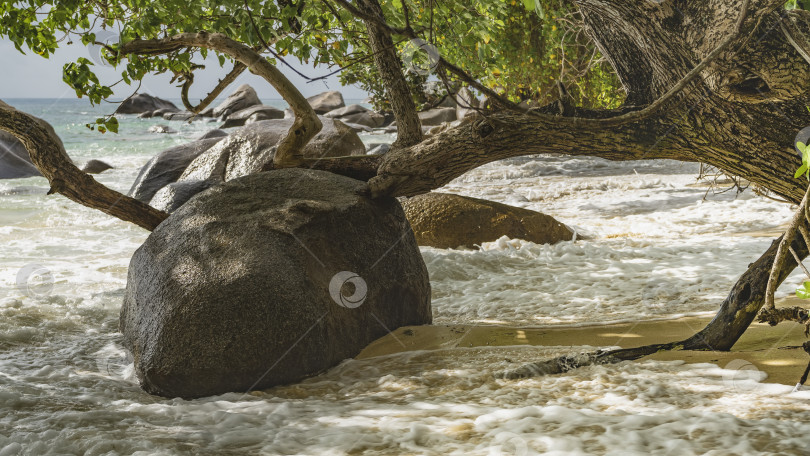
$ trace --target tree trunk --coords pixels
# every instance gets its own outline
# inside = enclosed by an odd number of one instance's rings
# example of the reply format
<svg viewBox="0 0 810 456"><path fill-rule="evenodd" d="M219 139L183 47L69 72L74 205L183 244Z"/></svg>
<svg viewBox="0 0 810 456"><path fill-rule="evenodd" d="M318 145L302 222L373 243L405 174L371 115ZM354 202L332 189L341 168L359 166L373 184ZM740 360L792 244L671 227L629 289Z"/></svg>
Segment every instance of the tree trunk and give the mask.
<svg viewBox="0 0 810 456"><path fill-rule="evenodd" d="M397 123L397 138L393 145L394 148L407 147L420 143L423 138L420 120L418 116L411 92L402 70L402 64L393 41L389 30L375 21L363 20L368 32L370 47L373 53L375 63L380 74ZM383 18L383 11L378 0L362 0L362 4L366 14Z"/></svg>

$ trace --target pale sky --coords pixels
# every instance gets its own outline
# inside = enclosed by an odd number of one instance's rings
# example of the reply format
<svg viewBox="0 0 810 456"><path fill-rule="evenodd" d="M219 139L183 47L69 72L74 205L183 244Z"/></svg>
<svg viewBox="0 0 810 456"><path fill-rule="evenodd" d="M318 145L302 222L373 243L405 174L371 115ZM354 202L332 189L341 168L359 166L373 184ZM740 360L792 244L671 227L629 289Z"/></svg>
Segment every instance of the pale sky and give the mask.
<svg viewBox="0 0 810 456"><path fill-rule="evenodd" d="M73 62L79 57L84 57L96 62L98 56L93 57L94 50L83 46L79 43L61 48L49 59L42 58L35 54L28 52L23 56L8 40L0 39L0 61L3 67L0 71L0 99L23 98L48 98L75 97L75 92L62 81L62 68L65 63ZM363 99L368 95L355 86L341 87L336 75L322 81L308 82L284 65L279 65L279 69L294 83L306 97L328 90L340 90L346 99ZM226 68L220 68L215 59L209 59L206 69L196 73L195 82L190 93L193 102L204 96L230 68L230 64L226 62ZM180 89L169 83L171 78L167 75L146 77L139 92L166 98L180 98ZM225 96L242 84L247 83L254 87L261 99L281 99L279 95L265 80L246 71L223 94ZM101 81L110 84L120 79L120 70L96 65L94 69ZM317 77L330 73L329 68L321 67L316 69L309 66L304 66L291 59L287 61L308 77ZM125 99L136 88L127 86L123 82L112 89L117 91L112 99Z"/></svg>

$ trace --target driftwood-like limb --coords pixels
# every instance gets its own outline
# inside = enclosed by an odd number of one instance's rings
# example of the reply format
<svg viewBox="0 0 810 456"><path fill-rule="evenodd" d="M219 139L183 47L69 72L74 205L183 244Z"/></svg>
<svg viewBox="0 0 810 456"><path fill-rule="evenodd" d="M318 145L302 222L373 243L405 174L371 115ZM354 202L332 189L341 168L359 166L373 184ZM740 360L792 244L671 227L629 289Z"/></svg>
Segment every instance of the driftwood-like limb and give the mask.
<svg viewBox="0 0 810 456"><path fill-rule="evenodd" d="M808 201L810 197L810 186L809 185L804 196L780 242L777 251L769 277L766 292L766 301L765 306L767 310L773 310L775 307L775 302L774 295L777 288L778 278L784 266L784 262L790 246L797 234L798 227L807 222L806 213Z"/></svg>
<svg viewBox="0 0 810 456"><path fill-rule="evenodd" d="M141 202L110 189L76 167L68 156L61 141L47 122L16 109L0 101L0 129L9 132L20 140L28 151L32 161L43 176L47 178L51 186L49 193L59 193L76 202L125 221L131 222L150 231L155 229L169 215Z"/></svg>
<svg viewBox="0 0 810 456"><path fill-rule="evenodd" d="M806 309L799 307L788 307L786 308L766 308L761 311L757 317L757 321L774 326L782 322L791 321L806 325L810 319L810 312Z"/></svg>
<svg viewBox="0 0 810 456"><path fill-rule="evenodd" d="M305 163L303 152L304 147L321 129L322 125L313 109L297 88L273 65L259 53L252 48L234 40L223 34L217 33L201 32L197 33L182 33L161 39L134 40L122 45L121 54L154 55L161 54L185 47L198 47L212 49L226 55L243 64L253 72L266 80L279 92L295 114L295 119L288 133L280 143L273 159L275 167L295 167Z"/></svg>

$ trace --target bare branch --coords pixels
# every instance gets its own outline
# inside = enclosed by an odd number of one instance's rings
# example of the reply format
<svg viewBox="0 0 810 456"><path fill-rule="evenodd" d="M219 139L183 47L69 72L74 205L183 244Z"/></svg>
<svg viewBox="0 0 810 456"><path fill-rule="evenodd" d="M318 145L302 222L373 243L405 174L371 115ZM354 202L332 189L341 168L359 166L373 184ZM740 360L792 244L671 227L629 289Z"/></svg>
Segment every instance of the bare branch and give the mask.
<svg viewBox="0 0 810 456"><path fill-rule="evenodd" d="M60 140L51 127L45 121L18 110L0 101L0 129L9 132L20 140L28 151L33 163L51 185L48 194L59 193L74 201L112 216L135 224L150 231L155 229L169 214L155 209L144 203L110 189L76 167L68 156Z"/></svg>

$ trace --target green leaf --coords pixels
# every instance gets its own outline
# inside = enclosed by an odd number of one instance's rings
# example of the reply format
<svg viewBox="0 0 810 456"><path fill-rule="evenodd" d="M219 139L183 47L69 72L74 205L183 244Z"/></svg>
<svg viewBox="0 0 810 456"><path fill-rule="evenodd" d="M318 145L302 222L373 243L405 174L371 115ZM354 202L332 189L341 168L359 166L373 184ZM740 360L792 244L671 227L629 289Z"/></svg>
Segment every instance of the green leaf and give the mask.
<svg viewBox="0 0 810 456"><path fill-rule="evenodd" d="M804 153L807 146L803 143L802 142L798 142L796 143L796 147L800 152Z"/></svg>
<svg viewBox="0 0 810 456"><path fill-rule="evenodd" d="M796 172L794 176L794 178L798 178L800 177L807 172L809 168L807 164L803 164Z"/></svg>
<svg viewBox="0 0 810 456"><path fill-rule="evenodd" d="M107 120L105 124L108 130L113 133L118 133L119 122L118 122L117 118L113 117L111 117L111 118Z"/></svg>
<svg viewBox="0 0 810 456"><path fill-rule="evenodd" d="M796 296L801 299L810 299L810 281L805 281L801 287L797 288L796 292Z"/></svg>
<svg viewBox="0 0 810 456"><path fill-rule="evenodd" d="M402 0L392 0L392 3L395 8L399 10L403 9Z"/></svg>
<svg viewBox="0 0 810 456"><path fill-rule="evenodd" d="M528 11L533 11L535 8L535 0L523 0L523 3L525 7Z"/></svg>

